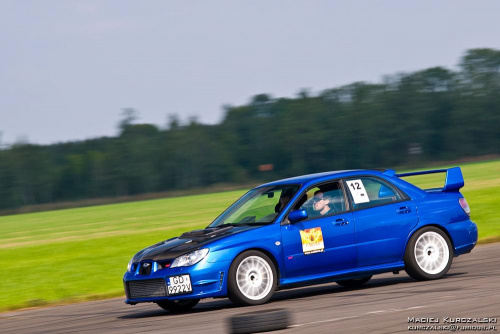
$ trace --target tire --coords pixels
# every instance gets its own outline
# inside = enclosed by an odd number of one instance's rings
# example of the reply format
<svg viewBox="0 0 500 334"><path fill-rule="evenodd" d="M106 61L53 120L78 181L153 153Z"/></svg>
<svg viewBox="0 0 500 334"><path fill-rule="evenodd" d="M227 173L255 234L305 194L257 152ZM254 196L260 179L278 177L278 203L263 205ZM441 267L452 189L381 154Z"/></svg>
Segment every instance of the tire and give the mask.
<svg viewBox="0 0 500 334"><path fill-rule="evenodd" d="M291 317L290 312L285 309L276 309L274 310L266 310L238 315L230 317L228 320L229 333L239 334L246 333L253 333L271 331L285 329L291 324Z"/></svg>
<svg viewBox="0 0 500 334"><path fill-rule="evenodd" d="M228 297L233 303L243 305L257 305L265 303L272 297L277 285L277 272L273 263L267 255L259 251L251 250L242 253L235 258L229 270L228 279Z"/></svg>
<svg viewBox="0 0 500 334"><path fill-rule="evenodd" d="M404 259L405 265L405 271L413 278L419 280L429 280L438 279L445 275L451 266L454 253L452 245L447 235L441 230L435 227L425 227L415 232L411 238L407 246Z"/></svg>
<svg viewBox="0 0 500 334"><path fill-rule="evenodd" d="M197 305L200 300L201 299L190 299L186 300L178 300L174 301L166 300L159 302L157 302L157 305L162 308L173 313L178 313L185 312L190 310L195 306Z"/></svg>
<svg viewBox="0 0 500 334"><path fill-rule="evenodd" d="M368 282L372 277L373 276L368 276L366 277L359 278L353 279L351 279L336 281L336 283L344 287L349 288L356 288L361 286Z"/></svg>

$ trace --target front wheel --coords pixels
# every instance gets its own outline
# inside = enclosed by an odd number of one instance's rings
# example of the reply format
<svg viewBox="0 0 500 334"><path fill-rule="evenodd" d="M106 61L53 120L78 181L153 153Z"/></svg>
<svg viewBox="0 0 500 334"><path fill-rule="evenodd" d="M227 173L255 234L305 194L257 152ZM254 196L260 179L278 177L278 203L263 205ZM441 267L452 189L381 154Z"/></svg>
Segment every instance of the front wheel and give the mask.
<svg viewBox="0 0 500 334"><path fill-rule="evenodd" d="M228 278L228 296L231 301L236 304L249 305L257 305L265 303L272 297L277 285L277 274L275 266L268 256L261 252L257 251L246 251L235 258L230 268Z"/></svg>
<svg viewBox="0 0 500 334"><path fill-rule="evenodd" d="M179 313L188 311L198 304L199 300L201 299L189 299L185 300L178 300L174 301L166 300L159 302L157 302L158 306L164 309L174 313Z"/></svg>
<svg viewBox="0 0 500 334"><path fill-rule="evenodd" d="M424 227L416 232L410 239L405 252L405 271L412 277L418 280L430 280L440 278L446 274L451 266L454 254L452 245L447 235L441 230L435 227Z"/></svg>

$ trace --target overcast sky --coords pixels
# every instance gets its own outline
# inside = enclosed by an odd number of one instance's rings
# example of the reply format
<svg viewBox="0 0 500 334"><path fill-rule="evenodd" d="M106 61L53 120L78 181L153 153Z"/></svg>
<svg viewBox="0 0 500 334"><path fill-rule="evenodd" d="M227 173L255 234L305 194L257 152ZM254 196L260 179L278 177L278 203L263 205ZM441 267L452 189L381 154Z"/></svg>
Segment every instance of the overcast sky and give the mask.
<svg viewBox="0 0 500 334"><path fill-rule="evenodd" d="M302 88L309 88L314 92L359 81L379 82L383 75L417 70L435 66L455 67L465 49L484 47L500 49L500 1L352 1L290 1L165 1L106 1L0 0L0 129L3 144L27 139L33 143L48 143L115 135L122 108L132 107L139 111L140 121L165 126L168 114L177 114L184 120L195 115L202 123L217 123L223 118L223 104L240 105L248 102L251 96L266 92L276 97L293 96Z"/></svg>

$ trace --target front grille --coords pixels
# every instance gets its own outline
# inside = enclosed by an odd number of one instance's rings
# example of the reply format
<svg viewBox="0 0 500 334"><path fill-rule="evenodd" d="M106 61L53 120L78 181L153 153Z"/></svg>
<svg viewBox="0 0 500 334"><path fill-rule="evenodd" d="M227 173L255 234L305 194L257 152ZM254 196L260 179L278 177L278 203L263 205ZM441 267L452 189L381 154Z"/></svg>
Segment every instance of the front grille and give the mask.
<svg viewBox="0 0 500 334"><path fill-rule="evenodd" d="M151 279L149 280L145 280L131 281L127 282L128 294L131 299L143 298L160 297L167 296L166 284L164 279Z"/></svg>

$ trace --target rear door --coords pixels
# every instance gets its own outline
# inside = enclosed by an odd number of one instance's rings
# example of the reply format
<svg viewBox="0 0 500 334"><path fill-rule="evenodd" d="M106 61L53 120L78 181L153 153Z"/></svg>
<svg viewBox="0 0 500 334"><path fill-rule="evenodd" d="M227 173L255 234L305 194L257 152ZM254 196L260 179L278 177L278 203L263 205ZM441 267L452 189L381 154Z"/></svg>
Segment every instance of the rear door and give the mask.
<svg viewBox="0 0 500 334"><path fill-rule="evenodd" d="M311 188L306 192L308 198L304 203L300 203L295 209L305 209L309 214L309 219L293 224L287 224L281 226L285 268L287 277L292 277L324 274L335 271L353 268L356 264L356 255L355 232L352 214L349 210L348 203L341 182L336 181ZM327 202L330 209L327 213L323 214L313 208L314 196L320 189L325 190L322 194L325 199L323 205Z"/></svg>
<svg viewBox="0 0 500 334"><path fill-rule="evenodd" d="M383 264L401 261L404 254L405 243L410 232L418 224L418 216L412 200L397 188L385 180L371 176L362 176L345 179L345 184L353 209L353 216L356 227L356 234L358 267L363 267Z"/></svg>

